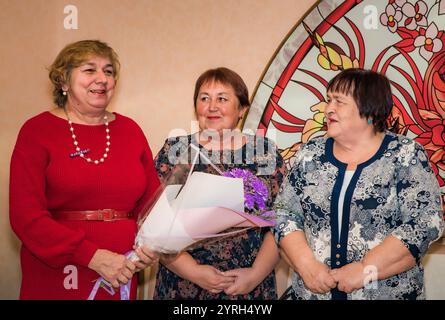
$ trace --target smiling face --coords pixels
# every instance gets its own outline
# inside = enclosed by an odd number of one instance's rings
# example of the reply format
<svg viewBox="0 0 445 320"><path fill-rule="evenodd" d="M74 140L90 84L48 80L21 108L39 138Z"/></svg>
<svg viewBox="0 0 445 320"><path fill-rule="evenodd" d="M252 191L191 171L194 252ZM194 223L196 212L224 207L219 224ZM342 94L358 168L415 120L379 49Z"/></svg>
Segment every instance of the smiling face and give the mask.
<svg viewBox="0 0 445 320"><path fill-rule="evenodd" d="M355 134L362 133L370 127L366 119L360 116L359 110L357 104L352 96L337 92L327 92L327 105L325 112L328 128L327 132L329 136L335 139L350 139Z"/></svg>
<svg viewBox="0 0 445 320"><path fill-rule="evenodd" d="M239 120L244 114L247 108L241 106L239 101L232 86L213 81L208 81L201 86L198 93L196 101L196 113L199 124L200 130L216 130L221 134L224 129L235 129Z"/></svg>
<svg viewBox="0 0 445 320"><path fill-rule="evenodd" d="M67 107L72 107L77 109L82 112L95 111L99 109L105 110L113 96L116 82L115 77L115 73L111 61L107 58L103 57L93 56L88 59L78 67L72 69L70 79L68 84L63 85L62 89L67 92L68 96L67 103Z"/></svg>

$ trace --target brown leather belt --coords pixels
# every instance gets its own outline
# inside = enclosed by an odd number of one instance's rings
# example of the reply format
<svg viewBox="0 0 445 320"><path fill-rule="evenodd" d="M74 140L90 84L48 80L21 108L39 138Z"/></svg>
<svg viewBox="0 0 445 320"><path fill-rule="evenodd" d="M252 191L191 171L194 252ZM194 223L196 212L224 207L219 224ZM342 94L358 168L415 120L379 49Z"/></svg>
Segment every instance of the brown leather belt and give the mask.
<svg viewBox="0 0 445 320"><path fill-rule="evenodd" d="M73 211L53 211L51 212L54 219L59 220L75 220L98 221L109 221L130 219L133 217L132 212L122 210L108 209L102 209L98 210Z"/></svg>

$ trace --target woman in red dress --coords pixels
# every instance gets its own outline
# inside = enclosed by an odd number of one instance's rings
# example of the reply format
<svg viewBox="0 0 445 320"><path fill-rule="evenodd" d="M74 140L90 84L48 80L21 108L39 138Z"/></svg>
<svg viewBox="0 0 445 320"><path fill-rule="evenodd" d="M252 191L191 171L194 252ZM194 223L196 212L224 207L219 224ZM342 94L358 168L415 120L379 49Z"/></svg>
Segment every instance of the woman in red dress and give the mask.
<svg viewBox="0 0 445 320"><path fill-rule="evenodd" d="M116 53L105 42L86 40L68 45L61 51L51 67L49 76L54 87L53 94L57 108L40 114L28 120L20 130L11 160L10 181L10 220L13 229L22 242L21 255L22 280L20 299L87 299L97 279L101 276L116 288L131 281L130 298L135 299L137 286L135 273L153 263L158 257L146 249L138 249L139 262L132 262L124 256L132 249L137 228L136 221L138 213L155 192L159 182L153 163L151 150L141 129L133 120L117 113L110 113L106 109L113 96L120 66ZM95 299L120 299L119 288L113 296L105 290L99 289Z"/></svg>

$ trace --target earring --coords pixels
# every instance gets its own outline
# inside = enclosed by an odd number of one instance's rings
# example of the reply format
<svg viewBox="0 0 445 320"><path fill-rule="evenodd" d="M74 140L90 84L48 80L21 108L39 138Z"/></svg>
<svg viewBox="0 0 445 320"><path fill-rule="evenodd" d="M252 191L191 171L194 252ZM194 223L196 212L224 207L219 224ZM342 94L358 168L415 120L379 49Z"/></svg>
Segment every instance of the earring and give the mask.
<svg viewBox="0 0 445 320"><path fill-rule="evenodd" d="M64 96L66 96L67 95L66 91L63 91L62 94Z"/></svg>
<svg viewBox="0 0 445 320"><path fill-rule="evenodd" d="M368 124L371 125L373 124L373 121L370 117L367 121Z"/></svg>

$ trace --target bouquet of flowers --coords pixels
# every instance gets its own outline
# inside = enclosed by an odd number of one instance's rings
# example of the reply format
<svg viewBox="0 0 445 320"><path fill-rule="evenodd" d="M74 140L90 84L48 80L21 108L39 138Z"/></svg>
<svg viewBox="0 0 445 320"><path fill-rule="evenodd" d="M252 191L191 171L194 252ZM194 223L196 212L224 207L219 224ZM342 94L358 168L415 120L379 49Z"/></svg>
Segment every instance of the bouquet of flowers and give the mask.
<svg viewBox="0 0 445 320"><path fill-rule="evenodd" d="M204 155L200 152L199 148L191 144L190 146L195 152L194 160L191 165L178 165L184 177L184 170L188 170L187 179L181 184L171 184L167 181L162 192L156 202L146 213L146 217L141 224L136 239L136 246L145 246L154 251L165 253L178 253L198 241L205 239L225 236L245 230L223 232L232 227L242 227L247 228L273 226L275 222L275 215L273 211L266 211L266 204L269 194L267 187L263 181L248 170L236 168L226 172L221 171ZM219 175L193 171L198 155L207 161ZM173 171L171 181L178 182L177 176Z"/></svg>
<svg viewBox="0 0 445 320"><path fill-rule="evenodd" d="M220 171L195 145L189 145L195 155L191 164L182 163L175 166L170 175L144 210L139 221L139 229L135 242L138 247L145 246L154 251L170 254L182 251L193 244L204 239L214 238L226 236L240 232L252 227L269 227L275 225L275 212L266 210L266 205L269 195L269 190L263 181L246 169L235 168L225 172ZM199 155L213 167L218 174L211 174L200 172L193 172L197 159ZM88 300L94 299L98 289L103 288L113 295L115 291L111 285L101 277L97 280ZM131 282L120 287L121 300L128 300ZM138 258L134 251L126 254L129 259L136 261ZM228 228L239 227L236 231L225 232Z"/></svg>

